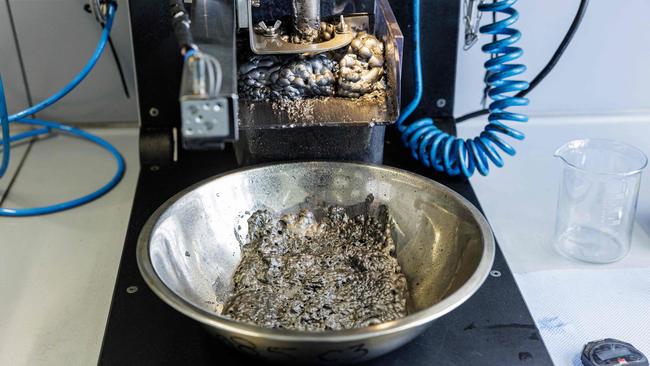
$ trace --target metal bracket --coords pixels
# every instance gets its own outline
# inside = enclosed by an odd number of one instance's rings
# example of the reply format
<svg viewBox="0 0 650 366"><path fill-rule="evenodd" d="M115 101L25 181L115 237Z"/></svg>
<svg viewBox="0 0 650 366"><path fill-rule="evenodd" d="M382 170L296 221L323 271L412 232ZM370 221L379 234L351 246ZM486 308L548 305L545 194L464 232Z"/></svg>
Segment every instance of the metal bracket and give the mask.
<svg viewBox="0 0 650 366"><path fill-rule="evenodd" d="M181 102L181 131L183 138L183 147L187 149L209 149L222 147L224 141L235 141L238 137L238 128L235 122L237 114L237 95L227 97L223 96L207 99L199 98L195 99L189 98L184 98Z"/></svg>
<svg viewBox="0 0 650 366"><path fill-rule="evenodd" d="M238 29L240 29L249 27L249 10L248 12L249 5L249 0L236 0L236 6L238 25Z"/></svg>
<svg viewBox="0 0 650 366"><path fill-rule="evenodd" d="M365 15L341 16L346 26L336 32L334 38L324 42L316 43L304 43L306 44L293 43L282 40L278 35L272 36L268 35L267 32L257 32L256 27L252 22L252 0L247 1L250 42L250 47L253 52L257 54L295 54L308 53L315 54L342 48L350 44L354 37L354 32L349 31L350 29L357 30L369 29L369 17Z"/></svg>

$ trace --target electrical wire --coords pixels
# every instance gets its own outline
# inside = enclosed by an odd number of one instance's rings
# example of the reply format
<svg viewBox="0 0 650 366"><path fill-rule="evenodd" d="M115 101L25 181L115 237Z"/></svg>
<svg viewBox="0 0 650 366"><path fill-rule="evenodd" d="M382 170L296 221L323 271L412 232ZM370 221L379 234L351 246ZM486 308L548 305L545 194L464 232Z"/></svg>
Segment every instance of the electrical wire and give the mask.
<svg viewBox="0 0 650 366"><path fill-rule="evenodd" d="M130 99L130 94L123 68L115 47L112 39L109 35L108 42L110 47L111 53L113 57L123 89L125 95L127 99Z"/></svg>
<svg viewBox="0 0 650 366"><path fill-rule="evenodd" d="M107 150L115 159L117 166L116 172L110 180L96 191L81 197L60 203L45 206L30 208L0 208L0 216L11 216L15 217L47 214L65 210L82 205L102 196L108 192L118 184L123 176L125 169L124 159L117 149L107 141L97 136L74 127L69 126L55 122L26 117L38 112L55 103L66 95L80 83L91 71L99 59L108 41L116 10L116 4L112 1L108 3L106 23L97 47L87 64L73 80L58 92L34 106L12 115L8 115L4 90L0 77L0 122L2 133L3 158L0 167L0 178L5 173L8 167L10 156L11 143L49 133L54 129L89 141ZM9 129L9 122L35 126L40 128L10 136Z"/></svg>
<svg viewBox="0 0 650 366"><path fill-rule="evenodd" d="M60 203L45 206L30 208L0 208L0 216L11 216L16 217L40 215L58 212L79 206L94 200L104 195L116 186L120 181L123 176L125 169L125 165L123 157L117 149L107 141L98 136L92 134L77 128L54 122L41 120L32 118L32 119L16 121L16 123L23 124L41 126L42 128L26 132L22 134L24 136L15 136L14 141L31 137L50 132L52 130L58 130L81 138L96 144L105 149L114 157L117 165L116 171L111 179L101 187L95 191L87 195L74 199Z"/></svg>
<svg viewBox="0 0 650 366"><path fill-rule="evenodd" d="M108 39L108 44L119 75L123 90L126 98L130 100L130 94L124 73L124 72L119 56L115 47L111 35ZM97 11L100 11L101 6L91 6L91 4L84 4L83 10L89 14L93 14ZM102 29L105 25L105 20L95 14L95 18Z"/></svg>
<svg viewBox="0 0 650 366"><path fill-rule="evenodd" d="M559 61L572 40L580 25L583 19L587 9L589 0L581 0L578 9L568 30L560 44L551 58L541 71L536 75L530 83L529 88L518 93L514 97L524 97L537 87L537 85L543 81L553 69ZM460 123L479 116L485 115L489 113L489 109L484 109L468 113L455 119L456 123Z"/></svg>
<svg viewBox="0 0 650 366"><path fill-rule="evenodd" d="M59 91L48 98L29 108L9 116L9 122L11 122L22 119L39 112L57 102L69 93L82 82L94 67L98 61L108 41L112 27L116 9L116 7L112 1L108 9L107 21L97 46L90 59L81 71L70 82Z"/></svg>

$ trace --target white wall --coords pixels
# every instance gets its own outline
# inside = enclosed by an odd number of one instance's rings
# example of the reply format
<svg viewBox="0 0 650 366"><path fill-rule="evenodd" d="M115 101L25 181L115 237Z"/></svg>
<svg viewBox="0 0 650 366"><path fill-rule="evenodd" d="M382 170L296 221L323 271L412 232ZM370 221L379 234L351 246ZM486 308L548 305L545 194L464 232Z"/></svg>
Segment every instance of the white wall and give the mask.
<svg viewBox="0 0 650 366"><path fill-rule="evenodd" d="M83 67L96 46L101 30L94 17L83 10L86 0L8 0L13 14L17 38L21 48L27 80L33 101L37 102L47 97L58 90L75 76ZM54 119L67 122L135 122L137 118L137 95L135 87L129 23L128 2L122 0L118 9L112 37L124 70L131 98L126 99L113 57L107 47L101 59L91 74L73 91L61 101L39 114L39 118ZM19 93L8 87L10 96L10 111L18 111L21 107L14 99L20 100ZM0 64L4 65L15 57L2 45L0 56ZM5 38L5 21L0 19L0 39ZM9 78L17 74L15 69L5 71L3 66L3 76ZM0 17L6 17L5 0L1 0Z"/></svg>
<svg viewBox="0 0 650 366"><path fill-rule="evenodd" d="M586 16L572 43L555 69L529 96L531 104L526 111L532 115L597 114L609 114L650 112L650 0L591 0ZM524 34L520 44L526 53L522 59L530 70L522 77L529 82L550 58L569 26L577 8L579 0L519 0L515 6L522 16L515 26ZM480 45L488 41L489 37L483 36L469 52L459 49L456 97L456 116L478 109L482 93L483 63L487 56L480 51ZM488 16L484 16L483 25L492 19Z"/></svg>
<svg viewBox="0 0 650 366"><path fill-rule="evenodd" d="M28 100L24 82L21 75L21 68L18 56L16 52L16 46L12 30L7 7L4 0L0 0L0 73L2 77L8 104L10 110L22 109L28 106Z"/></svg>
<svg viewBox="0 0 650 366"><path fill-rule="evenodd" d="M587 14L579 31L560 63L541 85L530 94L531 104L526 111L532 115L587 114L605 114L650 112L650 0L591 0ZM40 100L59 88L82 67L94 47L99 35L98 28L91 16L81 10L85 0L9 0L14 16L33 100ZM113 37L123 64L132 96L130 100L125 98L112 58L106 53L95 70L83 84L62 102L40 115L44 118L54 118L66 121L135 121L137 117L133 62L130 47L130 36L127 1L121 1ZM550 57L564 35L575 13L579 0L521 0L515 5L522 15L516 26L524 33L520 45L526 50L522 60L530 68L523 78L530 81ZM456 116L477 109L481 98L483 71L482 64L487 56L480 51L480 45L490 39L484 36L468 53L459 48L456 96ZM9 96L10 111L24 107L26 101L13 44L4 0L0 1L0 67ZM484 23L491 19L486 15Z"/></svg>

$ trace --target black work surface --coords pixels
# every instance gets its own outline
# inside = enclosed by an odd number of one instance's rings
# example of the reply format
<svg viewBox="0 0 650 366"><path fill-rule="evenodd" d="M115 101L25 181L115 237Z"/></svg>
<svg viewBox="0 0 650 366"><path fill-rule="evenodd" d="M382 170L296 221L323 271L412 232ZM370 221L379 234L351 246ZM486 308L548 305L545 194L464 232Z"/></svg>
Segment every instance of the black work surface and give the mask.
<svg viewBox="0 0 650 366"><path fill-rule="evenodd" d="M178 191L202 179L236 168L233 154L228 151L216 154L184 156L183 163L157 170L143 167L140 174L107 326L99 361L100 365L229 365L248 361L245 357L215 341L199 324L169 307L148 288L138 271L135 254L136 243L141 227L157 207ZM490 276L478 292L458 308L434 322L430 328L409 344L387 355L362 365L502 366L513 365L553 365L500 250L498 248L493 269L501 272L499 277ZM463 180L433 175L419 166L403 149L394 142L386 145L385 164L430 176L460 193L478 206L478 201L469 183ZM137 286L137 292L129 294L126 290L129 286Z"/></svg>

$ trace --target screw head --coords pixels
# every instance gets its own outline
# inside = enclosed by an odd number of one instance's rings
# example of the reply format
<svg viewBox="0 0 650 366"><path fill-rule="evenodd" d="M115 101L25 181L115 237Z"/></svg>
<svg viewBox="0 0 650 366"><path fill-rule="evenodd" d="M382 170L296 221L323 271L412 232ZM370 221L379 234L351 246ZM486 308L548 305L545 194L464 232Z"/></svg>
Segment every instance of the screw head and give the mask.
<svg viewBox="0 0 650 366"><path fill-rule="evenodd" d="M157 117L159 114L159 110L157 108L153 107L149 109L149 115L152 117Z"/></svg>
<svg viewBox="0 0 650 366"><path fill-rule="evenodd" d="M436 101L436 103L437 107L442 108L446 106L446 100L443 98L441 98Z"/></svg>
<svg viewBox="0 0 650 366"><path fill-rule="evenodd" d="M493 277L500 277L502 275L500 271L496 270L492 270L491 272L490 270L490 275Z"/></svg>
<svg viewBox="0 0 650 366"><path fill-rule="evenodd" d="M138 287L136 286L130 286L126 288L126 291L128 294L132 294L137 292L138 291Z"/></svg>
<svg viewBox="0 0 650 366"><path fill-rule="evenodd" d="M161 168L157 165L151 165L149 168L150 171L154 171L154 172L159 170Z"/></svg>

